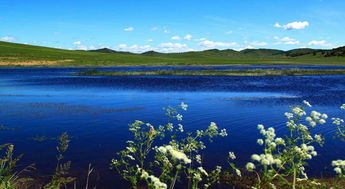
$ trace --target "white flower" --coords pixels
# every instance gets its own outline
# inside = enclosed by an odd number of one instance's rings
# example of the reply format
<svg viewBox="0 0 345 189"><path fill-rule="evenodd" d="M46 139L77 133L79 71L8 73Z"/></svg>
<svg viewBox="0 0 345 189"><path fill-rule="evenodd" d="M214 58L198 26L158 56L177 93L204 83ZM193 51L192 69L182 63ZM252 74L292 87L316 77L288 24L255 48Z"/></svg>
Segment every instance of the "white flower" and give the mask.
<svg viewBox="0 0 345 189"><path fill-rule="evenodd" d="M323 124L327 122L323 119L320 119L319 122L321 124Z"/></svg>
<svg viewBox="0 0 345 189"><path fill-rule="evenodd" d="M339 125L344 122L344 120L339 118L332 118L333 122L333 124Z"/></svg>
<svg viewBox="0 0 345 189"><path fill-rule="evenodd" d="M181 114L177 114L176 117L176 118L178 121L182 121L183 116Z"/></svg>
<svg viewBox="0 0 345 189"><path fill-rule="evenodd" d="M249 162L246 164L246 169L249 171L253 171L255 169L255 165L253 163Z"/></svg>
<svg viewBox="0 0 345 189"><path fill-rule="evenodd" d="M300 107L296 107L292 109L292 112L297 115L300 116L306 115L306 112L302 109Z"/></svg>
<svg viewBox="0 0 345 189"><path fill-rule="evenodd" d="M241 171L238 169L235 170L235 171L237 175L237 176L241 177Z"/></svg>
<svg viewBox="0 0 345 189"><path fill-rule="evenodd" d="M303 102L306 106L311 107L312 107L310 103L308 101L304 100Z"/></svg>
<svg viewBox="0 0 345 189"><path fill-rule="evenodd" d="M226 129L222 129L219 134L220 136L224 137L228 135Z"/></svg>
<svg viewBox="0 0 345 189"><path fill-rule="evenodd" d="M306 121L311 122L312 120L312 118L308 116L307 118L306 116Z"/></svg>
<svg viewBox="0 0 345 189"><path fill-rule="evenodd" d="M257 142L259 145L263 145L263 143L264 143L262 139L258 139Z"/></svg>
<svg viewBox="0 0 345 189"><path fill-rule="evenodd" d="M327 114L323 114L320 116L324 119L327 119L328 117L328 115Z"/></svg>
<svg viewBox="0 0 345 189"><path fill-rule="evenodd" d="M284 139L278 137L278 138L275 139L275 141L277 144L284 145L285 143Z"/></svg>
<svg viewBox="0 0 345 189"><path fill-rule="evenodd" d="M264 128L265 127L261 124L260 124L256 127L260 130L263 130Z"/></svg>
<svg viewBox="0 0 345 189"><path fill-rule="evenodd" d="M233 160L237 158L236 157L234 153L235 152L229 152L229 158Z"/></svg>
<svg viewBox="0 0 345 189"><path fill-rule="evenodd" d="M344 110L345 110L345 104L343 104L340 108Z"/></svg>
<svg viewBox="0 0 345 189"><path fill-rule="evenodd" d="M316 122L314 121L312 121L309 123L311 127L315 127L316 126Z"/></svg>
<svg viewBox="0 0 345 189"><path fill-rule="evenodd" d="M206 176L208 176L208 173L202 168L204 167L198 167L199 172L205 175Z"/></svg>
<svg viewBox="0 0 345 189"><path fill-rule="evenodd" d="M178 150L172 146L170 145L166 145L168 146L162 146L157 149L160 152L164 154L168 154L169 153L172 157L173 158L177 159L178 160L182 161L186 164L192 163L191 162L191 161L187 156L186 154Z"/></svg>
<svg viewBox="0 0 345 189"><path fill-rule="evenodd" d="M183 125L182 124L178 124L178 129L180 132L184 132Z"/></svg>
<svg viewBox="0 0 345 189"><path fill-rule="evenodd" d="M289 119L293 118L293 114L291 113L286 112L285 115L285 116Z"/></svg>
<svg viewBox="0 0 345 189"><path fill-rule="evenodd" d="M217 130L218 128L216 124L217 123L211 122L209 126L209 129L212 130Z"/></svg>
<svg viewBox="0 0 345 189"><path fill-rule="evenodd" d="M337 167L335 167L334 170L337 174L341 174L342 172L341 168Z"/></svg>
<svg viewBox="0 0 345 189"><path fill-rule="evenodd" d="M260 161L261 159L262 158L258 155L257 154L253 154L251 157L252 160L256 161Z"/></svg>
<svg viewBox="0 0 345 189"><path fill-rule="evenodd" d="M186 111L188 107L188 105L186 104L183 103L185 102L181 102L181 106L180 104L181 109L185 110Z"/></svg>
<svg viewBox="0 0 345 189"><path fill-rule="evenodd" d="M128 158L134 161L135 159L133 156L129 155L127 155Z"/></svg>
<svg viewBox="0 0 345 189"><path fill-rule="evenodd" d="M141 178L142 178L153 184L154 188L155 189L167 189L167 185L165 183L161 182L159 178L155 177L154 175L150 175L144 170L140 168L138 168L138 171L141 172Z"/></svg>

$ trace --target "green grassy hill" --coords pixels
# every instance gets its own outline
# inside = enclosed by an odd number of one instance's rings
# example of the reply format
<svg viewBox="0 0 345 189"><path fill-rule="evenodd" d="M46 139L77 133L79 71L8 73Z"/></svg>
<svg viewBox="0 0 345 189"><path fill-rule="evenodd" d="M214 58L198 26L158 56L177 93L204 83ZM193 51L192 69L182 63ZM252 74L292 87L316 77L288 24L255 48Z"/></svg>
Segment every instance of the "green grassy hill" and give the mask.
<svg viewBox="0 0 345 189"><path fill-rule="evenodd" d="M345 65L345 57L339 56L343 52L341 48L334 51L335 57L331 54L326 57L324 52L333 52L333 51L317 51L317 53L304 53L305 50L293 50L296 53L303 54L296 56L289 56L287 51L268 49L248 49L241 51L212 49L203 51L178 53L162 53L151 51L141 54L136 54L132 53L115 51L110 49L102 49L91 51L83 51L67 50L44 47L4 42L0 42L0 66L154 66L177 65L215 65L262 64L272 65L273 64L294 64L323 65ZM298 52L303 51L303 53Z"/></svg>

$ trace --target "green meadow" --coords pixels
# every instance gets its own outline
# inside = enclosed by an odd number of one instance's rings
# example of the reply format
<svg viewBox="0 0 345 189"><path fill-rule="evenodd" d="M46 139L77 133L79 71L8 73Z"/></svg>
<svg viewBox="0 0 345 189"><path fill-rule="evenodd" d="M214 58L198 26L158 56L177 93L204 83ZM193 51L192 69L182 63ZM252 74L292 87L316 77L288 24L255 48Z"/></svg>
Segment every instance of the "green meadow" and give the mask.
<svg viewBox="0 0 345 189"><path fill-rule="evenodd" d="M0 66L35 66L44 67L48 66L53 67L72 67L111 66L197 66L220 65L345 65L345 56L332 56L326 57L316 50L310 50L314 53L302 53L295 55L305 49L298 49L290 51L285 51L269 49L248 49L240 51L228 50L217 50L217 49L194 52L174 53L162 53L151 51L140 54L116 51L104 52L102 50L90 51L85 51L67 50L52 48L12 43L4 42L0 42Z"/></svg>

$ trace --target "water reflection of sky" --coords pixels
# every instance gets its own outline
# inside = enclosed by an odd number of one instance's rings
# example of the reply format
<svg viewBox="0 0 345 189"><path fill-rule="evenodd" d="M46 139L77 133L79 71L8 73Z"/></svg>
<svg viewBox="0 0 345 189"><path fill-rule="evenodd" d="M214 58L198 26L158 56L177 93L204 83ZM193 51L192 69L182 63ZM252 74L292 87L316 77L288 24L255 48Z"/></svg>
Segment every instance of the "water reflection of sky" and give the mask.
<svg viewBox="0 0 345 189"><path fill-rule="evenodd" d="M316 105L314 109L327 113L333 116L342 116L339 106L344 102L345 90L344 76L295 76L273 77L240 77L206 76L116 76L88 77L70 76L69 73L82 70L82 68L24 68L8 69L0 69L0 123L16 130L0 131L0 143L13 142L16 146L16 150L25 154L22 164L27 165L35 161L38 168L44 171L49 171L48 167L54 168L54 163L47 161L55 158L55 141L38 142L29 139L36 136L42 136L55 137L66 130L73 138L70 149L65 157L73 161L74 172L85 169L90 161L101 174L109 175L108 167L110 159L123 147L125 141L129 139L127 124L136 120L141 120L157 125L167 122L161 107L176 105L183 101L190 106L189 111L183 112L185 131L206 128L211 121L216 122L220 128L226 128L229 133L229 137L217 139L215 143L211 144L203 154L206 165L211 166L224 163L228 151L234 151L237 155L239 164L243 166L253 152L260 153L256 140L260 136L255 126L260 123L269 126L274 126L279 134L285 134L284 118L283 113L289 110L288 105L298 103L305 99ZM318 149L319 156L311 164L315 169L309 169L310 173L319 176L326 165L330 169L330 160L345 157L342 143L337 140L333 140L334 128L329 124L315 129L328 137L324 148ZM101 68L105 69L154 69L149 67L131 68L125 68ZM331 174L329 169L325 174ZM193 69L205 69L194 67Z"/></svg>

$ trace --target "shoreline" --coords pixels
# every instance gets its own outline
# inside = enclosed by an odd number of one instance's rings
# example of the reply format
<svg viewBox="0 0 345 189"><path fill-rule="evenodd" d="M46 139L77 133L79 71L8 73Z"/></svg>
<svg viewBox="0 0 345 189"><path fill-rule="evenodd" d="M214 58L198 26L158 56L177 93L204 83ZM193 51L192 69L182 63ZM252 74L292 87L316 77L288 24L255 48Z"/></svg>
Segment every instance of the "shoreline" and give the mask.
<svg viewBox="0 0 345 189"><path fill-rule="evenodd" d="M148 76L153 75L168 76L178 76L182 75L191 76L297 76L320 75L345 75L345 69L301 69L292 68L288 69L244 69L222 70L168 70L146 71L99 71L95 70L80 72L71 75L86 76Z"/></svg>

